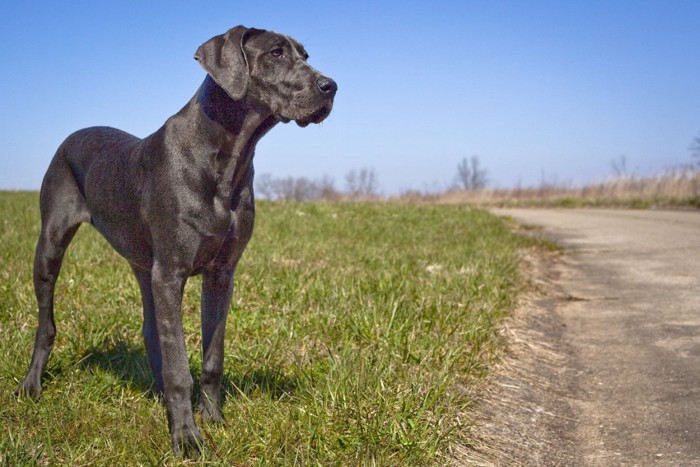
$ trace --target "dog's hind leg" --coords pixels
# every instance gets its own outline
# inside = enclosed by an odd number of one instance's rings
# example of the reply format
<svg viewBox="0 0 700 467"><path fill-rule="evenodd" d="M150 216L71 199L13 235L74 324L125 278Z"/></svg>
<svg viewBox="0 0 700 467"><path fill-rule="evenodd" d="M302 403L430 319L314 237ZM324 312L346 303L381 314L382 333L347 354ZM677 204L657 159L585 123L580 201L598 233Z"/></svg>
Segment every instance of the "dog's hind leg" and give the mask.
<svg viewBox="0 0 700 467"><path fill-rule="evenodd" d="M38 317L38 326L29 370L24 380L16 392L17 395L25 394L37 399L42 392L41 377L51 352L56 332L53 307L55 283L58 277L65 251L81 223L90 219L86 203L73 173L60 150L52 160L42 183L40 201L42 226L35 253L33 277L39 312Z"/></svg>

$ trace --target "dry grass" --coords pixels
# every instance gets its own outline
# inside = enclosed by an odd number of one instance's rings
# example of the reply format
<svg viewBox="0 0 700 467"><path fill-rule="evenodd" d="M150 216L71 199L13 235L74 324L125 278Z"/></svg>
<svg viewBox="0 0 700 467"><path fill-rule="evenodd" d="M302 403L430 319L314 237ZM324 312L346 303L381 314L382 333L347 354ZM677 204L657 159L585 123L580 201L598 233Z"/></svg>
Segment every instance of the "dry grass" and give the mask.
<svg viewBox="0 0 700 467"><path fill-rule="evenodd" d="M611 178L603 182L579 187L565 184L543 183L538 187L518 187L510 189L490 189L469 191L461 190L451 190L443 194L421 194L415 191L402 195L399 199L403 201L415 201L449 203L468 203L484 206L550 206L567 207L604 206L636 208L670 207L679 208L700 208L700 170L693 167L681 167L655 176L643 177L635 175L628 175Z"/></svg>
<svg viewBox="0 0 700 467"><path fill-rule="evenodd" d="M454 446L451 464L457 466L499 466L566 465L572 462L561 451L566 438L558 433L572 433L577 421L567 399L575 394L567 384L574 367L570 357L571 351L561 339L562 326L557 311L558 303L569 298L555 282L565 262L559 251L522 250L522 265L530 281L527 291L519 296L517 310L506 320L501 330L507 344L507 348L480 393L480 399L468 416L479 422L474 428L474 440L471 446Z"/></svg>

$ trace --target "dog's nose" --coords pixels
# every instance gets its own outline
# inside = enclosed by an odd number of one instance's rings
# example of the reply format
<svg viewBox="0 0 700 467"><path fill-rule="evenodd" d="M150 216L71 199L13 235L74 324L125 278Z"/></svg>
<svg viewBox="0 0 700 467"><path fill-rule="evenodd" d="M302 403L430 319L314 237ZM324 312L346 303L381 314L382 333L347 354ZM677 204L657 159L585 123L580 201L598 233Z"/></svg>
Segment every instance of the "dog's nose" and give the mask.
<svg viewBox="0 0 700 467"><path fill-rule="evenodd" d="M325 95L332 96L336 94L337 88L337 83L331 79L326 77L322 77L317 80L317 86L321 93Z"/></svg>

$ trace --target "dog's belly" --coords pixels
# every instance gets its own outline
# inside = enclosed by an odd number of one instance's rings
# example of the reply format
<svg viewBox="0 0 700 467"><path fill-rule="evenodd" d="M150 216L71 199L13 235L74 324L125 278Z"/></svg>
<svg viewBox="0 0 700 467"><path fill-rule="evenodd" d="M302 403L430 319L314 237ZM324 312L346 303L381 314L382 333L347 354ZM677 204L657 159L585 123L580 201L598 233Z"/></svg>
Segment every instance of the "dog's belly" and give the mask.
<svg viewBox="0 0 700 467"><path fill-rule="evenodd" d="M142 269L150 270L153 263L153 253L151 245L149 233L144 227L132 224L126 225L117 223L112 220L108 222L98 217L93 217L90 222L101 234L112 247L117 252L132 264Z"/></svg>
<svg viewBox="0 0 700 467"><path fill-rule="evenodd" d="M185 269L192 275L199 274L211 264L221 252L223 246L228 244L227 240L228 232L220 233L214 233L173 231L170 236L174 239L179 237L178 241L167 244L160 244L159 253L166 256L165 260ZM142 269L150 270L153 266L154 256L151 233L144 227L131 225L121 225L113 221L107 222L93 218L92 223L95 227L115 250L132 264Z"/></svg>

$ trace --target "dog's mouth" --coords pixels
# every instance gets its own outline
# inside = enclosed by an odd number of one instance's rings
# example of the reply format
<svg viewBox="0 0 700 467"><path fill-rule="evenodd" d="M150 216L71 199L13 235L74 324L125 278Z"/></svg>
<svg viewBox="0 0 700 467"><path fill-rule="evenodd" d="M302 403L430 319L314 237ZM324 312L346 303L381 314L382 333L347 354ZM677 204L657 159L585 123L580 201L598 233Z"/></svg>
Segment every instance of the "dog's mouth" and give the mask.
<svg viewBox="0 0 700 467"><path fill-rule="evenodd" d="M330 114L332 107L332 102L329 102L311 114L307 116L295 119L293 119L301 128L305 127L312 123L317 124L323 121ZM282 115L278 115L277 118L280 122L284 123L288 123L293 120Z"/></svg>
<svg viewBox="0 0 700 467"><path fill-rule="evenodd" d="M312 123L317 124L321 122L326 118L327 118L331 111L332 103L328 103L330 104L325 105L306 118L298 119L297 118L296 123L301 127L305 127Z"/></svg>

